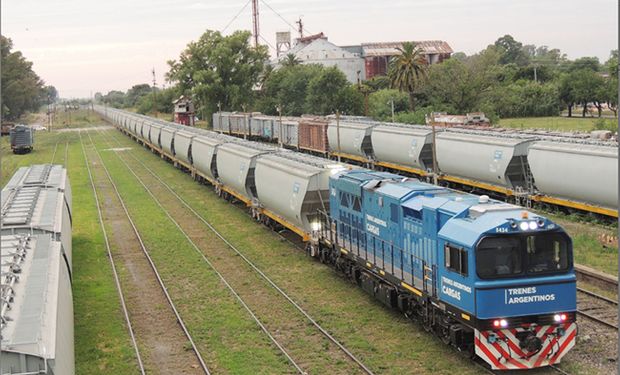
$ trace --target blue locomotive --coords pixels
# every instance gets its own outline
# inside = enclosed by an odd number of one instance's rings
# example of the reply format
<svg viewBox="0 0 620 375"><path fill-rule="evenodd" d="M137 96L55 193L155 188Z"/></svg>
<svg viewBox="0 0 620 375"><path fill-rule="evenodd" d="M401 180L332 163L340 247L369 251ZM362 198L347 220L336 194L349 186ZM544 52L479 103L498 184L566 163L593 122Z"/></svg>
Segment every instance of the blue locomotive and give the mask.
<svg viewBox="0 0 620 375"><path fill-rule="evenodd" d="M318 226L323 245L320 250L321 259L334 265L353 279L365 290L388 306L402 310L408 317L418 320L446 343L483 359L494 369L527 369L556 364L574 346L576 333L576 281L572 259L572 241L563 229L551 221L517 206L470 194L466 194L389 173L361 169L340 172L330 177L330 212Z"/></svg>

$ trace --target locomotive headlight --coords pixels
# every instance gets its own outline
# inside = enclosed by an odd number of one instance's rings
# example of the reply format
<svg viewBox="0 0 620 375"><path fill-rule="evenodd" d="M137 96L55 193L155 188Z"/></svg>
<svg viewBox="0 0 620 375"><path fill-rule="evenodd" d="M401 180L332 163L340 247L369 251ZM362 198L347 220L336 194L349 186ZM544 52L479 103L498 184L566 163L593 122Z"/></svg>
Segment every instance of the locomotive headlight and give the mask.
<svg viewBox="0 0 620 375"><path fill-rule="evenodd" d="M537 229L537 223L535 221L531 221L530 223L529 221L529 228L530 230L534 230Z"/></svg>
<svg viewBox="0 0 620 375"><path fill-rule="evenodd" d="M529 229L529 225L528 222L524 222L526 221L519 223L519 228L524 231L528 230Z"/></svg>
<svg viewBox="0 0 620 375"><path fill-rule="evenodd" d="M508 326L508 322L504 319L501 319L500 322L501 327L504 328Z"/></svg>
<svg viewBox="0 0 620 375"><path fill-rule="evenodd" d="M561 314L555 314L554 317L554 321L557 322L561 322L566 321L567 317L567 315L563 313Z"/></svg>
<svg viewBox="0 0 620 375"><path fill-rule="evenodd" d="M319 231L321 228L321 223L317 221L311 223L311 229L314 231Z"/></svg>

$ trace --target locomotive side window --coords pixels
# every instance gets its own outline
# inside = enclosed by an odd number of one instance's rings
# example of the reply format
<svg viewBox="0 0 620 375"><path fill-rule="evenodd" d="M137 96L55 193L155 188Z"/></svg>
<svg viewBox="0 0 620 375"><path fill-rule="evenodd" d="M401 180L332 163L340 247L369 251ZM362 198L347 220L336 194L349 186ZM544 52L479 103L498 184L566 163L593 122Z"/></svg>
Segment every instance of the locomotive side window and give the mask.
<svg viewBox="0 0 620 375"><path fill-rule="evenodd" d="M344 207L348 208L349 206L348 202L348 198L346 194L347 193L340 192L341 200L340 204L341 204L342 207Z"/></svg>
<svg viewBox="0 0 620 375"><path fill-rule="evenodd" d="M444 249L445 253L445 264L446 268L462 275L467 276L468 272L467 251L463 249L447 244Z"/></svg>
<svg viewBox="0 0 620 375"><path fill-rule="evenodd" d="M353 210L358 211L356 212L361 212L361 202L359 197L355 196L353 196L353 204L352 206Z"/></svg>

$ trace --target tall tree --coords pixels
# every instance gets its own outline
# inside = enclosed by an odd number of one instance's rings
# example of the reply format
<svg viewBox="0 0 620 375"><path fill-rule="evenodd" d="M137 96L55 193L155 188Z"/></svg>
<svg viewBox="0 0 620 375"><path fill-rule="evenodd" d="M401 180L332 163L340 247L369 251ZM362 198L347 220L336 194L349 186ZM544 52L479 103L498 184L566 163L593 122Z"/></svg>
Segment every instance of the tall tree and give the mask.
<svg viewBox="0 0 620 375"><path fill-rule="evenodd" d="M28 111L35 111L43 103L42 99L44 95L43 88L43 82L39 77L32 69L32 62L27 61L20 51L11 51L13 47L12 41L4 36L0 36L0 47L2 72L1 70L2 89L1 93L2 99L2 117L11 120L15 120Z"/></svg>
<svg viewBox="0 0 620 375"><path fill-rule="evenodd" d="M417 90L426 76L428 64L425 57L420 49L416 47L414 43L409 42L405 42L399 50L400 54L395 57L390 61L390 65L388 73L392 87L404 92L408 94L409 98L410 110L415 110L415 95Z"/></svg>
<svg viewBox="0 0 620 375"><path fill-rule="evenodd" d="M308 84L306 92L306 112L309 113L323 115L331 114L338 110L339 111L346 114L357 115L362 113L363 109L363 95L349 84L343 72L336 67L323 68L319 75L314 77Z"/></svg>
<svg viewBox="0 0 620 375"><path fill-rule="evenodd" d="M515 40L512 36L507 34L499 38L495 41L494 46L499 50L501 54L499 62L501 64L506 64L513 63L519 66L525 66L529 61L526 51L524 51L522 43ZM526 48L527 51L530 48Z"/></svg>
<svg viewBox="0 0 620 375"><path fill-rule="evenodd" d="M258 86L268 55L268 50L266 46L252 47L249 42L250 33L246 31L237 31L228 36L223 36L220 32L208 30L195 42L190 42L177 60L169 61L170 70L166 76L169 81L178 82L181 93L190 94L201 105L204 115L208 118L210 113L216 112L218 102L223 110L239 110L252 104L254 97L253 89Z"/></svg>
<svg viewBox="0 0 620 375"><path fill-rule="evenodd" d="M143 97L149 94L153 91L149 84L144 83L142 84L138 84L133 86L127 91L125 99L125 107L132 107L136 106L139 100Z"/></svg>

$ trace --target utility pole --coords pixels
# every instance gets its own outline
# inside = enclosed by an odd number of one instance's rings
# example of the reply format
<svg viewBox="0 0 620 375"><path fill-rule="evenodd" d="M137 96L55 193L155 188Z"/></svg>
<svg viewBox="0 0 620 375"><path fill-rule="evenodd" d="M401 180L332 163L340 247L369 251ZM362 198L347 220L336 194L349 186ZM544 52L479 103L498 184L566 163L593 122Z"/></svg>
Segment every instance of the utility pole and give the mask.
<svg viewBox="0 0 620 375"><path fill-rule="evenodd" d="M49 94L47 97L48 101L47 106L48 124L48 132L51 132L51 123L52 125L51 118L51 98Z"/></svg>
<svg viewBox="0 0 620 375"><path fill-rule="evenodd" d="M252 0L252 4L253 24L253 29L254 47L257 48L259 44L258 42L259 34L259 13L258 0Z"/></svg>
<svg viewBox="0 0 620 375"><path fill-rule="evenodd" d="M537 82L537 68L535 64L534 67L534 81Z"/></svg>
<svg viewBox="0 0 620 375"><path fill-rule="evenodd" d="M438 168L437 163L436 142L436 133L435 122L431 120L432 130L432 143L433 165L433 184L436 185L438 184L438 178L437 174Z"/></svg>
<svg viewBox="0 0 620 375"><path fill-rule="evenodd" d="M279 116L279 132L278 139L279 147L282 148L283 148L283 144L282 139L283 135L282 126L282 109L281 105L276 106Z"/></svg>
<svg viewBox="0 0 620 375"><path fill-rule="evenodd" d="M222 130L222 119L221 106L221 102L218 102L217 104L218 108L219 122L219 126L218 126L220 130L219 131L221 134ZM213 124L213 128L214 126L216 124Z"/></svg>
<svg viewBox="0 0 620 375"><path fill-rule="evenodd" d="M338 162L341 162L341 152L340 133L340 128L339 124L340 118L340 112L338 109L336 112L336 121L337 137L337 141L338 153L337 158L338 156Z"/></svg>
<svg viewBox="0 0 620 375"><path fill-rule="evenodd" d="M157 116L157 109L156 105L157 101L156 92L157 89L156 84L156 76L154 66L152 69L152 76L153 90L152 88L153 96L153 101L152 110L155 115L156 118Z"/></svg>
<svg viewBox="0 0 620 375"><path fill-rule="evenodd" d="M242 103L242 108L244 119L244 125L248 131L246 134L245 130L244 133L243 138L246 139L247 139L247 133L249 133L251 131L250 128L249 123L248 125L247 121L246 105Z"/></svg>
<svg viewBox="0 0 620 375"><path fill-rule="evenodd" d="M391 98L389 103L391 104L391 115L392 123L396 122L395 121L395 115L394 104L394 100L395 99Z"/></svg>

